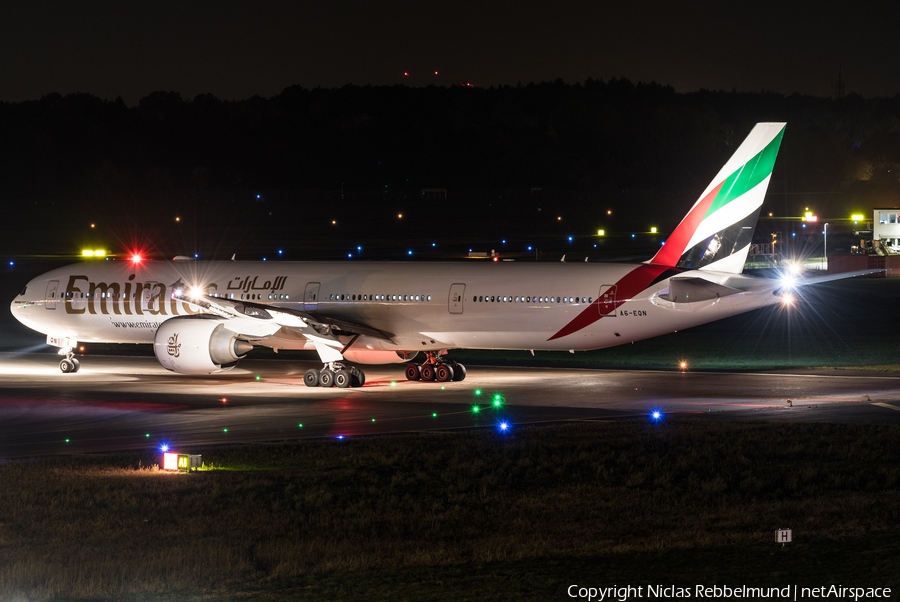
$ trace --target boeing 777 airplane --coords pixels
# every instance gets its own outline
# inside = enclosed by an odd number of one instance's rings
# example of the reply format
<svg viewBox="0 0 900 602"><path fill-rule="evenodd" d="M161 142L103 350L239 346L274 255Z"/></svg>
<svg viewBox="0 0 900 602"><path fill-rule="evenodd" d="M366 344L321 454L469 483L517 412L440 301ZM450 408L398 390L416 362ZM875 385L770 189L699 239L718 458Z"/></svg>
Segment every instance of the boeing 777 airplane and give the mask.
<svg viewBox="0 0 900 602"><path fill-rule="evenodd" d="M231 369L256 346L284 349L315 349L325 367L306 371L304 381L307 386L362 386L366 375L355 364L406 363L407 379L444 382L465 379L466 367L445 357L449 349L562 350L594 350L669 333L785 301L789 295L782 280L744 276L742 272L784 131L784 123L757 123L653 258L641 264L540 263L226 262L128 260L80 263L56 269L31 280L11 304L12 314L26 326L47 335L47 343L60 348L60 369L65 373L80 369L72 351L79 342L152 343L156 357L165 369L184 374L208 374ZM425 361L411 362L421 352Z"/></svg>

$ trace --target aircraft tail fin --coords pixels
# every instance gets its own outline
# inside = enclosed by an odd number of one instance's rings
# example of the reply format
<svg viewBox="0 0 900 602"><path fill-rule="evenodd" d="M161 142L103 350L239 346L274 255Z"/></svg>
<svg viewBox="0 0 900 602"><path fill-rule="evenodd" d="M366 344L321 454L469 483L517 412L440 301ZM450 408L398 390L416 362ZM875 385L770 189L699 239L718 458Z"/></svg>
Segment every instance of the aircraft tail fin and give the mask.
<svg viewBox="0 0 900 602"><path fill-rule="evenodd" d="M685 269L695 269L734 273L741 273L743 269L785 127L786 123L758 123L712 181L660 250L648 263Z"/></svg>

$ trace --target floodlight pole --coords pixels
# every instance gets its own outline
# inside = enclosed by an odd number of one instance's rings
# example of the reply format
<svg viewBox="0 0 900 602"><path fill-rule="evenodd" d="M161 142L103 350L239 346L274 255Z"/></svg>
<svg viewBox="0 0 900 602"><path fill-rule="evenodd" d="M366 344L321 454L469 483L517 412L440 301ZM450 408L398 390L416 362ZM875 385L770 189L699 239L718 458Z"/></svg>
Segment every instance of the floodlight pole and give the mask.
<svg viewBox="0 0 900 602"><path fill-rule="evenodd" d="M828 267L827 252L827 231L828 223L824 223L824 266L827 272Z"/></svg>

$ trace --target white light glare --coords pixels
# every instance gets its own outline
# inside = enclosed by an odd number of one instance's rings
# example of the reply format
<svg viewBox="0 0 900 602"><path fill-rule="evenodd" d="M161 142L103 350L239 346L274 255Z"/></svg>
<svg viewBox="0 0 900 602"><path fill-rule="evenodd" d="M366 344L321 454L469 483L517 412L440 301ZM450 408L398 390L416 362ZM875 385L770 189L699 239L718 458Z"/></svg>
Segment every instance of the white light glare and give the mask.
<svg viewBox="0 0 900 602"><path fill-rule="evenodd" d="M793 288L796 284L797 279L792 273L786 273L781 275L781 282L784 288Z"/></svg>
<svg viewBox="0 0 900 602"><path fill-rule="evenodd" d="M782 295L782 304L785 305L792 305L794 302L794 295L789 293L786 293Z"/></svg>

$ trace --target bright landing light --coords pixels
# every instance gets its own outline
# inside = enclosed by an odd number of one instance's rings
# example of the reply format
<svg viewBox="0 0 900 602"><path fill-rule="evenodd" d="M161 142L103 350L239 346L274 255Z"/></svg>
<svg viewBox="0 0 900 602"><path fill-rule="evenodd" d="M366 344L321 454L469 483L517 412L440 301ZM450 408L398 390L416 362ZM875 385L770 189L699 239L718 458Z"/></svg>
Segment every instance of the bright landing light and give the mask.
<svg viewBox="0 0 900 602"><path fill-rule="evenodd" d="M795 299L794 298L793 294L787 293L786 293L782 295L782 304L788 306L792 305L793 304Z"/></svg>

